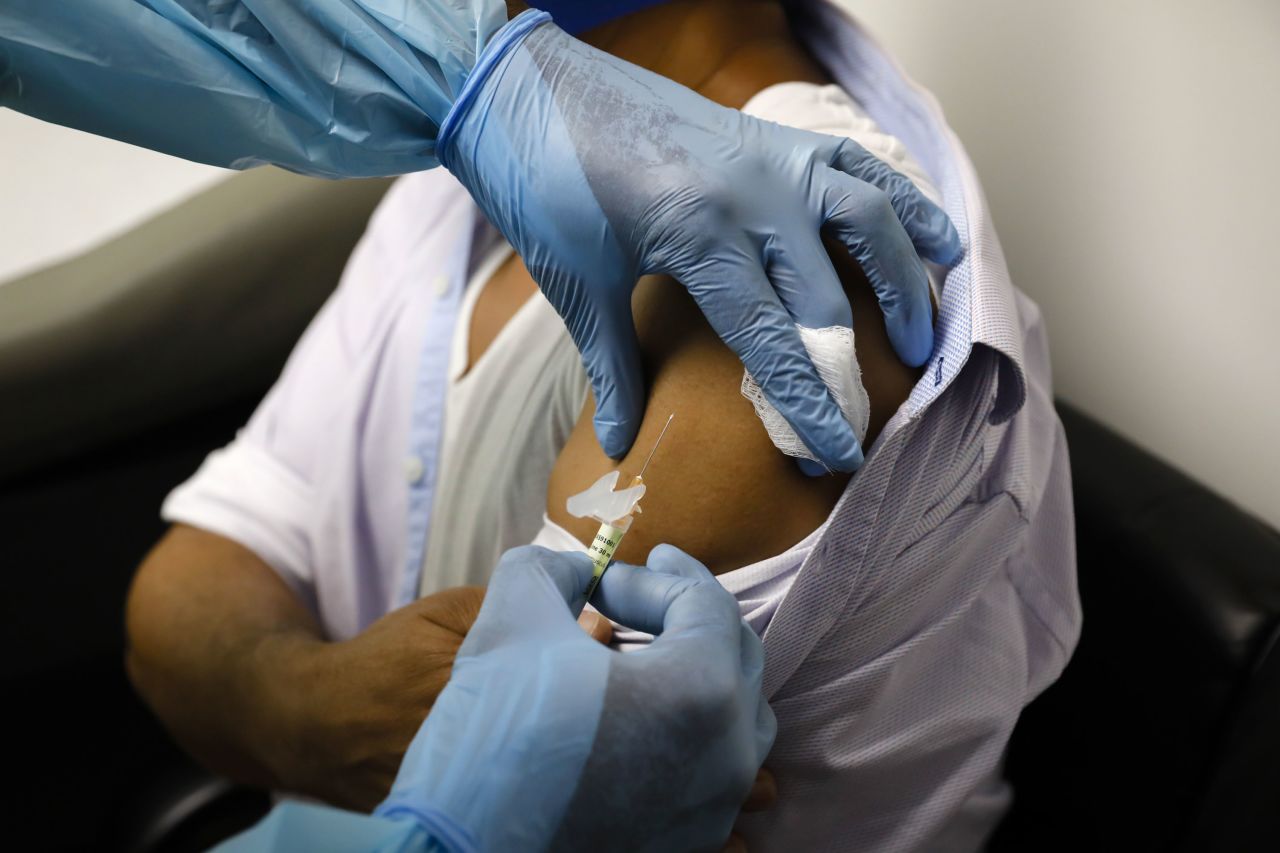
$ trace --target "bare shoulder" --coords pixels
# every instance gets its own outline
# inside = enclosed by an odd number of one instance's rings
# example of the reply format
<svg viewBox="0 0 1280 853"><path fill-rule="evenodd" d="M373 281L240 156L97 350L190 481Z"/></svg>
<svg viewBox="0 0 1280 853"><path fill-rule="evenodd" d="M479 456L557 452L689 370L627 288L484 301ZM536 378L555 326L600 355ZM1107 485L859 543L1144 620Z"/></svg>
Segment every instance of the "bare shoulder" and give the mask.
<svg viewBox="0 0 1280 853"><path fill-rule="evenodd" d="M548 489L548 514L583 542L589 542L599 524L570 517L564 501L616 466L626 474L636 473L670 413L676 418L644 478L649 489L639 515L617 556L626 562L642 562L651 547L662 542L676 544L720 574L782 552L807 536L826 519L849 479L846 474L809 478L773 446L749 402L739 392L743 368L733 353L719 341L683 288L670 279L652 277L640 282L633 304L651 392L637 442L626 458L616 463L600 451L592 429L593 404L589 399L554 467ZM856 266L841 249L834 257L854 309L856 349L873 410L868 445L908 394L918 374L893 358L875 297Z"/></svg>

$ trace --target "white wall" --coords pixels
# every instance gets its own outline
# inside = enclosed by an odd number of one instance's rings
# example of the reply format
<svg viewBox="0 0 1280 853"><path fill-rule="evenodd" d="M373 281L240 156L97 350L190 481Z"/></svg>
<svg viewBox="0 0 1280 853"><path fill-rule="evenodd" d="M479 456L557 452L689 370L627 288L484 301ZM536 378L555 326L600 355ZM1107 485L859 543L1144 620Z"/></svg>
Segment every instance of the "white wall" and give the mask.
<svg viewBox="0 0 1280 853"><path fill-rule="evenodd" d="M128 228L232 173L193 163L44 123L0 108L0 282L88 248Z"/></svg>
<svg viewBox="0 0 1280 853"><path fill-rule="evenodd" d="M982 174L1016 282L1040 303L1050 323L1058 388L1065 397L1275 524L1280 525L1280 327L1280 287L1273 258L1280 250L1280 5L1272 0L1232 0L1216 4L1086 0L1073 4L1021 3L1014 0L899 0L893 3L847 0L920 81L936 91ZM223 173L40 124L0 110L0 278L92 243L205 186Z"/></svg>
<svg viewBox="0 0 1280 853"><path fill-rule="evenodd" d="M845 0L917 80L935 92L979 169L1015 282L1041 305L1049 324L1057 387L1063 396L1276 525L1280 525L1280 205L1280 4L1270 0L1231 0L1217 4L1084 0L1074 3L1026 3L1013 0Z"/></svg>

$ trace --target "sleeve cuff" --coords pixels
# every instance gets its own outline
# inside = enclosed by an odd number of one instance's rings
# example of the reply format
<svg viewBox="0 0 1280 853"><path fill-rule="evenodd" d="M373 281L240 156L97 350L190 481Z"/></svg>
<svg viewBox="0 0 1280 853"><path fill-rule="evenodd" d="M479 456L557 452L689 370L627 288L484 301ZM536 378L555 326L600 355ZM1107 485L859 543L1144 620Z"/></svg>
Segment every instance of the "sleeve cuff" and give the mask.
<svg viewBox="0 0 1280 853"><path fill-rule="evenodd" d="M168 495L161 508L161 518L171 523L183 523L227 537L252 550L275 570L293 591L309 603L313 600L313 580L308 523L313 511L312 490L300 477L264 450L238 437L229 445L210 454L195 474Z"/></svg>

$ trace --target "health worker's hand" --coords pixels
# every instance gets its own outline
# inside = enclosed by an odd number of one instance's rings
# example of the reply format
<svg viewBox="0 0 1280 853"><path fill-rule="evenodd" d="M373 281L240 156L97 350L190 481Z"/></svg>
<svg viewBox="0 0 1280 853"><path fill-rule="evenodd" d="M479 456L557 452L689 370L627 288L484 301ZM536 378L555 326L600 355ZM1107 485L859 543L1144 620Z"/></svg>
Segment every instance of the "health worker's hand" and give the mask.
<svg viewBox="0 0 1280 853"><path fill-rule="evenodd" d="M819 235L825 226L848 247L879 295L891 340L902 361L917 367L930 357L933 339L928 279L920 257L951 264L962 250L958 235L946 215L903 177L852 141L780 126L718 105L677 84L589 46L556 28L541 11L519 15L489 41L441 129L437 154L521 255L536 282L561 315L583 357L596 396L596 434L606 454L617 459L630 449L643 413L644 386L629 297L640 275L667 273L687 287L712 325L821 463L833 470L853 470L863 462L859 442L812 365L795 327L852 326L851 310Z"/></svg>
<svg viewBox="0 0 1280 853"><path fill-rule="evenodd" d="M278 769L285 788L324 800L330 804L367 812L387 796L406 750L449 678L457 652L480 611L486 590L481 587L459 587L434 593L386 615L349 640L333 643L314 643L296 650L288 666L275 669L287 673L287 683L272 686L276 706L285 710L275 715L277 736L283 756ZM606 645L613 634L609 621L588 611L582 615L580 635Z"/></svg>
<svg viewBox="0 0 1280 853"><path fill-rule="evenodd" d="M742 619L736 601L702 565L674 547L663 545L649 553L648 568L614 564L605 575L592 603L613 620L657 635L650 646L623 655L590 641L573 621L594 567L583 553L558 553L532 546L507 551L495 572L479 617L458 653L452 676L406 755L390 797L374 813L395 820L414 820L438 834L458 839L459 850L612 850L622 838L629 848L645 850L717 849L724 843L773 740L777 723L761 692L763 645Z"/></svg>

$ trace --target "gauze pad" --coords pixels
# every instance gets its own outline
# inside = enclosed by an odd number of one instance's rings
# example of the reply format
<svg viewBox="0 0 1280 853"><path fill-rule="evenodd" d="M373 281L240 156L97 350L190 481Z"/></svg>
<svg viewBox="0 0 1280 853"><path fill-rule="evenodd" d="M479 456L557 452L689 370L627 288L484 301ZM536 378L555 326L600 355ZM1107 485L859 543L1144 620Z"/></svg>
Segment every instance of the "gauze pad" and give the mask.
<svg viewBox="0 0 1280 853"><path fill-rule="evenodd" d="M796 325L803 343L817 371L860 442L865 440L870 414L869 399L861 380L860 367L856 359L853 330L847 327L835 326L815 329ZM771 404L750 374L744 371L741 392L752 404L774 445L783 453L795 457L818 461L784 418Z"/></svg>

